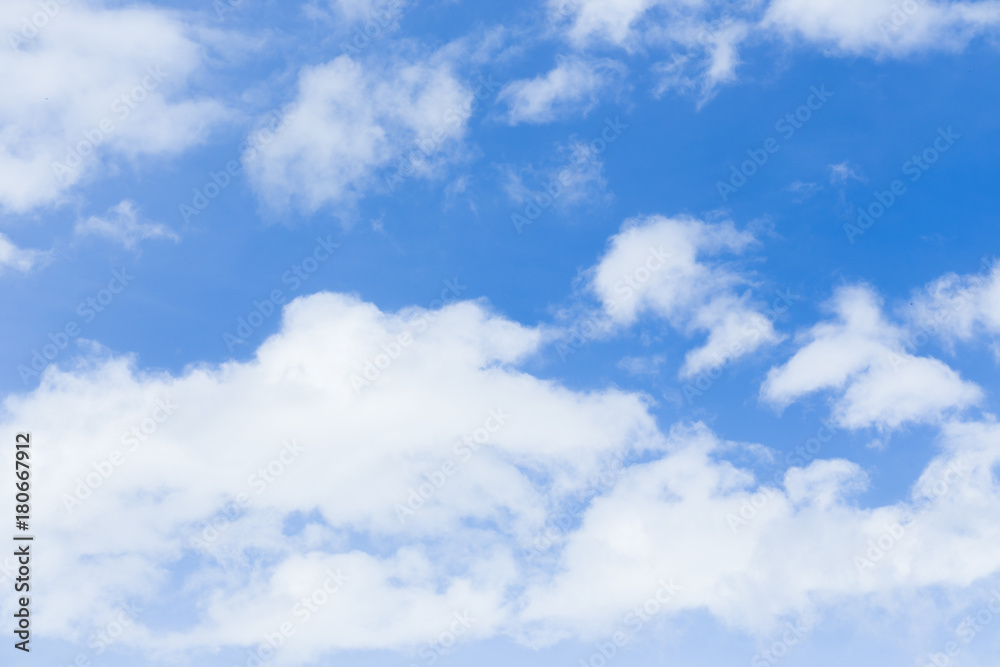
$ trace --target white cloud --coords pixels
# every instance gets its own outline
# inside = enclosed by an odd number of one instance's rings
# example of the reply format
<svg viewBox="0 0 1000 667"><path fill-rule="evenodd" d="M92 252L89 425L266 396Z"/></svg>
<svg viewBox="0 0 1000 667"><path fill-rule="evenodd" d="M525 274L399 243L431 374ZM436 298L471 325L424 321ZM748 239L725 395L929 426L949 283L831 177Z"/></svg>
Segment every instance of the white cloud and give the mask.
<svg viewBox="0 0 1000 667"><path fill-rule="evenodd" d="M842 184L851 179L863 182L865 181L864 177L858 174L847 160L840 163L829 165L830 173L830 182L834 184L840 183Z"/></svg>
<svg viewBox="0 0 1000 667"><path fill-rule="evenodd" d="M574 57L559 59L557 66L546 74L530 79L517 80L506 85L499 93L499 100L507 103L510 108L506 118L511 125L523 123L544 123L573 115L584 115L598 103L601 94L625 76L625 67L620 63L610 59L588 60Z"/></svg>
<svg viewBox="0 0 1000 667"><path fill-rule="evenodd" d="M190 370L180 377L139 373L128 360L95 361L69 373L49 369L36 392L6 400L11 423L31 423L45 475L39 475L33 518L37 530L60 542L36 558L52 585L39 593L38 631L65 636L116 598L148 595L166 583L159 576L191 547L189 540L233 497L246 492L253 500L246 519L262 521L257 531L227 532L212 549L232 558L259 548L275 564L257 581L228 582L216 565L200 569L195 576L207 589L194 604L213 599L197 631L164 638L158 645L186 648L252 641L258 628L228 606L261 610L268 600L297 595L309 577L292 577L299 555L345 571L352 579L331 618L346 618L342 633L331 634L319 624L295 643L304 651L350 646L391 647L423 640L436 608L458 611L466 604L481 618L501 617L500 594L517 579L503 564L516 549L505 533L525 541L537 532L549 504L578 491L609 456L658 447L659 435L641 397L611 390L579 394L514 370L509 366L538 349L540 333L487 313L480 305L464 302L430 314L414 309L391 315L345 296L320 293L287 306L281 333L265 341L253 362ZM249 476L279 456L284 440L294 440L305 449L260 496ZM397 508L447 463L453 466L446 483L410 516ZM368 534L391 546L389 556L351 556L343 540L350 530ZM325 523L296 539L281 535L281 516L319 510ZM63 504L89 474L98 474L91 497L70 512ZM419 547L423 539L459 538L477 546L438 553ZM405 332L413 337L386 369L379 355ZM356 392L351 376L382 376ZM503 534L493 535L469 524L493 522ZM438 594L435 579L450 576L454 587ZM533 485L536 472L548 478L543 488ZM174 405L167 417L156 401ZM262 520L270 509L279 515L273 522ZM144 441L128 435L133 426Z"/></svg>
<svg viewBox="0 0 1000 667"><path fill-rule="evenodd" d="M85 220L77 221L73 232L78 236L94 235L103 237L120 244L127 249L133 249L141 242L148 239L168 239L176 242L180 240L178 235L161 223L141 222L134 201L124 200L110 208L104 217L91 216Z"/></svg>
<svg viewBox="0 0 1000 667"><path fill-rule="evenodd" d="M963 380L958 373L937 359L915 356L907 352L904 345L905 331L885 320L876 296L866 287L851 287L838 290L830 307L837 321L818 324L797 339L801 347L787 363L770 371L760 393L767 402L782 408L801 397L822 390L833 390L836 395L833 406L834 418L842 427L853 428L876 426L882 429L893 429L907 422L936 423L951 411L977 405L984 397L978 385Z"/></svg>
<svg viewBox="0 0 1000 667"><path fill-rule="evenodd" d="M659 371L659 367L666 361L666 357L662 355L652 355L654 356L643 357L627 356L620 360L615 366L633 376L650 375L656 375Z"/></svg>
<svg viewBox="0 0 1000 667"><path fill-rule="evenodd" d="M979 274L962 276L951 274L943 276L915 294L906 313L913 324L912 344L921 344L927 340L916 340L917 336L936 335L942 337L947 344L952 345L956 340L969 341L981 336L991 339L994 353L1000 361L1000 264L984 261Z"/></svg>
<svg viewBox="0 0 1000 667"><path fill-rule="evenodd" d="M654 90L658 96L674 88L685 92L697 90L701 104L710 99L719 85L735 80L737 67L740 63L738 48L753 30L752 15L755 3L748 2L736 7L727 2L718 13L715 3L699 0L584 0L575 1L549 0L550 17L561 27L567 40L582 53L611 44L632 52L667 53L667 59L655 64L653 69L659 80Z"/></svg>
<svg viewBox="0 0 1000 667"><path fill-rule="evenodd" d="M254 150L254 159L244 158L247 173L265 201L278 208L294 203L311 212L324 205L350 204L378 182L377 170L392 172L383 180L432 175L435 166L452 158L463 136L475 102L474 94L454 76L451 52L442 52L423 59L395 59L380 68L371 61L358 62L345 55L322 65L304 68L300 74L297 98L285 109L285 118L270 140Z"/></svg>
<svg viewBox="0 0 1000 667"><path fill-rule="evenodd" d="M659 80L653 90L658 96L670 90L697 91L700 105L711 99L720 85L736 81L740 47L746 40L796 39L802 44L836 54L902 57L929 50L960 50L978 35L995 35L1000 24L1000 1L973 2L870 0L778 0L729 3L702 0L548 0L549 19L580 55L614 46L631 53L665 54L652 70Z"/></svg>
<svg viewBox="0 0 1000 667"><path fill-rule="evenodd" d="M0 272L8 268L25 273L38 265L46 262L50 257L50 253L36 250L19 248L4 235L0 232Z"/></svg>
<svg viewBox="0 0 1000 667"><path fill-rule="evenodd" d="M754 306L747 294L740 295L736 290L750 281L718 258L725 253L741 253L756 242L750 233L737 231L731 223L712 224L689 218L653 217L629 220L609 242L609 249L590 273L591 287L601 301L605 313L616 323L623 326L632 325L643 313L651 313L664 318L674 327L688 334L707 332L708 338L704 346L688 353L681 370L681 377L689 377L747 354L766 344L781 340L773 328L773 323Z"/></svg>
<svg viewBox="0 0 1000 667"><path fill-rule="evenodd" d="M581 0L568 2L564 0L549 0L549 10L552 15L559 18L570 17L568 36L573 42L582 45L595 40L604 40L621 45L634 39L633 28L647 10L659 4L658 0Z"/></svg>
<svg viewBox="0 0 1000 667"><path fill-rule="evenodd" d="M54 12L40 11L40 4L27 0L14 0L0 4L0 31L10 43L0 50L0 72L7 88L0 105L0 208L19 213L59 201L70 187L99 170L104 160L176 154L201 141L209 128L224 116L224 109L218 102L204 98L189 98L188 83L202 66L205 51L175 14L146 6L117 9L91 8L85 2L53 3Z"/></svg>
<svg viewBox="0 0 1000 667"><path fill-rule="evenodd" d="M510 165L502 165L500 169L504 177L503 187L508 197L515 203L537 207L539 212L552 206L562 209L585 203L590 204L608 203L614 196L607 189L608 184L603 172L604 164L600 157L600 152L591 144L574 140L567 144L557 146L550 164L538 167L530 165L518 169ZM534 208L524 212L530 217Z"/></svg>
<svg viewBox="0 0 1000 667"><path fill-rule="evenodd" d="M1000 505L1000 494L992 470L1000 456L989 443L1000 435L997 423L948 424L943 439L943 452L928 465L905 502L869 508L858 507L853 496L867 485L866 474L854 463L843 460L817 460L806 468L789 468L780 485L755 485L748 473L715 458L727 447L703 427L673 429L668 457L627 468L612 491L590 503L579 528L567 536L556 576L528 588L522 620L533 643L547 644L570 635L598 640L654 595L659 581L671 576L679 589L676 596L660 608L660 617L677 618L687 611L707 611L728 624L764 634L776 627L778 618L808 617L818 610L844 605L861 626L865 610L892 609L924 587L967 587L978 579L995 576L1000 568L1000 549L992 514Z"/></svg>
<svg viewBox="0 0 1000 667"><path fill-rule="evenodd" d="M918 51L935 49L960 50L976 35L995 30L1000 23L1000 2L935 2L931 0L910 0L906 3L889 0L772 0L760 27L764 30L776 30L785 35L795 35L824 48L832 47L841 53L902 56Z"/></svg>
<svg viewBox="0 0 1000 667"><path fill-rule="evenodd" d="M190 613L185 627L159 628L155 613L145 614L121 642L165 660L224 647L253 647L288 622L297 634L280 651L282 664L304 664L340 649L398 649L418 646L467 613L473 620L463 640L508 634L535 645L570 636L608 636L626 612L654 595L663 579L680 586L663 616L705 610L728 623L760 632L783 616L844 603L878 606L927 586L964 586L1000 571L1000 548L994 526L1000 497L991 469L999 460L997 423L946 424L942 451L915 482L911 499L882 507L858 508L851 499L867 483L864 471L848 460L821 460L788 472L751 517L740 518L741 508L761 493L751 474L725 461L726 452L760 447L723 442L702 425L678 425L662 436L642 396L610 389L575 392L515 368L538 349L542 335L466 301L432 313L413 308L390 315L346 295L316 294L287 305L281 331L264 342L250 362L190 368L180 375L140 372L128 358L92 360L67 371L50 367L35 391L5 399L3 425L31 424L34 442L33 528L49 542L32 560L50 584L38 590L33 626L38 635L81 641L122 598ZM583 501L580 524L567 524L540 559L524 558L556 514ZM897 523L905 532L873 566L858 566L870 543ZM344 579L306 622L296 611L296 603L342 573ZM190 542L242 492L244 509L215 522L218 532L199 557ZM402 523L398 508L413 491L427 497ZM90 496L68 513L64 497L90 482ZM300 532L287 530L290 518L315 515ZM611 469L614 481L598 489L590 481ZM350 376L364 373L373 381L356 392Z"/></svg>
<svg viewBox="0 0 1000 667"><path fill-rule="evenodd" d="M720 85L737 80L736 71L741 62L738 49L740 45L752 31L752 27L744 20L737 20L732 13L724 13L723 18L712 21L695 17L682 17L666 22L650 33L650 37L663 44L670 53L669 59L654 65L653 70L660 80L654 90L657 96L674 89L684 92L698 91L699 95L699 107L711 99Z"/></svg>

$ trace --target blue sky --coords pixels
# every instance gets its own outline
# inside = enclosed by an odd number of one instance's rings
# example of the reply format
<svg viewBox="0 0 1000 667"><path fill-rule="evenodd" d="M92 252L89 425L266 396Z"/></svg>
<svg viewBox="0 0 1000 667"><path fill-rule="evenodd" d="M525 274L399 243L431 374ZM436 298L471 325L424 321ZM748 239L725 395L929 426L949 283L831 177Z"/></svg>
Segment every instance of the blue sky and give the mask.
<svg viewBox="0 0 1000 667"><path fill-rule="evenodd" d="M993 618L1000 612L996 401L1000 332L996 167L1000 4L988 2L578 0L487 5L361 0L136 3L17 0L0 10L5 40L0 66L12 92L0 107L0 306L4 434L32 431L37 454L33 511L38 545L32 650L51 663L241 665L285 622L296 631L263 665L590 664L989 664L1000 642ZM332 573L345 579L305 621L293 611L296 601L322 590ZM92 639L121 619L123 603L140 610L99 656ZM633 633L626 614L648 602L656 611Z"/></svg>

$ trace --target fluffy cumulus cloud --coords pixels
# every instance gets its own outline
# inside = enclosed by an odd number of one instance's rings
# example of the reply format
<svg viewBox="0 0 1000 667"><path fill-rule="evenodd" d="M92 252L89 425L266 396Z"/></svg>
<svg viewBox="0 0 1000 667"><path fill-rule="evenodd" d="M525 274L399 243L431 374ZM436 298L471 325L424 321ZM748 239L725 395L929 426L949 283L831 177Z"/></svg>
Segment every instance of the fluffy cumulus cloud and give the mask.
<svg viewBox="0 0 1000 667"><path fill-rule="evenodd" d="M773 326L773 318L763 315L764 309L754 303L746 289L751 278L725 262L723 256L742 253L756 242L751 233L737 230L731 223L709 223L689 218L654 217L628 220L620 232L611 238L607 252L590 272L590 285L612 323L622 326L630 325L644 314L653 314L665 319L674 327L690 335L704 333L708 336L703 346L688 353L681 370L682 377L689 377L737 358L780 339Z"/></svg>
<svg viewBox="0 0 1000 667"><path fill-rule="evenodd" d="M686 610L707 610L730 624L765 633L780 618L808 618L815 610L866 597L876 606L891 606L897 597L925 586L968 586L977 579L996 576L1000 562L997 526L988 518L1000 502L993 468L1000 458L990 440L1000 434L996 422L951 424L944 430L942 451L914 483L910 496L899 504L859 509L853 497L867 485L866 475L856 464L836 458L789 469L777 485L756 486L748 473L717 459L727 445L703 427L681 427L671 433L667 457L628 468L612 491L593 501L583 516L579 529L566 537L559 574L525 592L524 622L541 621L534 639L542 643L570 635L594 637L608 632L609 626L630 632L642 627L653 613L675 618ZM674 587L672 596L663 593L663 583Z"/></svg>
<svg viewBox="0 0 1000 667"><path fill-rule="evenodd" d="M179 236L165 225L141 220L135 204L129 200L125 200L110 208L105 216L91 216L76 223L74 231L77 236L99 236L120 244L127 249L134 249L141 241L149 239L166 239L179 242Z"/></svg>
<svg viewBox="0 0 1000 667"><path fill-rule="evenodd" d="M493 314L481 303L459 302L436 312L412 308L389 314L349 296L321 293L288 304L280 332L265 341L251 361L190 368L180 376L143 372L128 358L83 359L71 369L48 369L37 390L5 400L3 426L33 424L37 475L32 518L50 546L34 557L48 584L36 593L35 631L73 640L106 621L124 599L147 611L121 641L159 661L221 649L255 649L268 636L285 633L280 664L303 664L340 649L409 649L450 628L462 629L466 640L507 634L536 647L570 637L606 636L623 623L642 626L636 607L666 618L701 610L750 631L765 631L783 618L876 595L875 606L927 586L962 586L1000 572L1000 545L994 520L1000 500L994 475L1000 429L993 421L945 424L939 453L913 483L911 496L893 505L865 508L854 502L867 477L855 462L819 459L762 485L726 457L751 446L724 441L702 424L679 424L662 433L643 396L612 389L575 392L517 369L542 343L542 333ZM192 621L182 628L157 626L156 607L188 610Z"/></svg>
<svg viewBox="0 0 1000 667"><path fill-rule="evenodd" d="M325 622L303 630L299 645L304 653L327 648L403 646L425 638L429 629L448 626L452 612L470 611L487 633L505 618L504 594L516 581L516 549L539 531L552 504L577 493L616 456L658 448L661 439L641 397L612 390L578 394L516 371L510 365L537 350L540 333L491 314L477 303L461 303L436 312L409 310L390 315L346 296L319 294L287 306L282 331L264 343L251 363L192 369L180 377L142 374L126 359L95 361L74 371L48 371L36 392L7 400L5 424L33 423L41 470L33 512L38 529L62 544L38 556L38 567L53 577L38 603L40 630L69 637L122 599L147 597L167 585L166 574L183 559L203 559L192 578L208 588L199 600L212 600L197 630L148 640L164 650L248 644L279 625L302 594L322 585L327 568L349 577L327 619L344 618L343 632L331 634ZM234 580L223 566L262 553L249 579ZM297 535L282 535L284 521L294 515L312 517ZM350 534L363 534L383 545L373 553L360 553ZM203 528L220 514L233 518L220 536ZM98 430L78 430L84 421Z"/></svg>
<svg viewBox="0 0 1000 667"><path fill-rule="evenodd" d="M8 85L0 106L0 206L11 212L24 212L59 201L69 188L113 159L176 154L204 139L208 129L226 114L219 102L191 95L189 83L202 66L206 52L191 28L172 13L150 7L106 8L79 2L36 3L29 0L13 0L0 5L0 31L8 42L0 52L0 73Z"/></svg>
<svg viewBox="0 0 1000 667"><path fill-rule="evenodd" d="M914 330L910 345L924 344L929 336L938 336L951 346L957 341L971 341L981 337L991 339L994 354L1000 361L1000 265L983 259L980 273L962 276L953 273L943 276L915 294L906 312Z"/></svg>
<svg viewBox="0 0 1000 667"><path fill-rule="evenodd" d="M761 392L763 399L780 408L803 396L823 390L833 392L833 409L835 421L845 428L877 427L881 429L893 429L907 422L936 423L950 412L978 404L983 398L982 390L938 359L914 355L906 350L907 331L885 320L878 297L865 285L839 289L829 307L835 320L818 324L798 337L799 349L787 363L770 371Z"/></svg>
<svg viewBox="0 0 1000 667"><path fill-rule="evenodd" d="M506 102L510 108L506 118L511 125L522 123L544 123L573 114L585 113L599 101L600 94L613 85L626 74L624 66L614 60L604 59L594 61L577 58L562 58L553 70L532 79L517 80L506 85L499 93L500 101Z"/></svg>
<svg viewBox="0 0 1000 667"><path fill-rule="evenodd" d="M394 59L381 65L372 60L358 61L345 54L325 64L305 68L300 74L297 95L284 111L282 121L268 141L250 151L244 160L249 177L265 201L278 208L293 204L311 212L322 206L350 204L370 188L392 188L412 176L430 176L458 150L476 100L474 90L461 81L454 72L453 51L446 50L421 59Z"/></svg>

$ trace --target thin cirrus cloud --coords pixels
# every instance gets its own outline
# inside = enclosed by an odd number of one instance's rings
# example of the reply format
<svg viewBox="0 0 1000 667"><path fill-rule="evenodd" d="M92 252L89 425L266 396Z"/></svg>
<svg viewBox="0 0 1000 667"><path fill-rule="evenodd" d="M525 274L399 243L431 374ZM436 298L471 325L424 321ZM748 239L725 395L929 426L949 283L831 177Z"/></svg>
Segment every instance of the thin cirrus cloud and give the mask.
<svg viewBox="0 0 1000 667"><path fill-rule="evenodd" d="M674 328L690 336L705 333L707 338L703 346L688 352L680 372L682 377L690 377L781 340L771 321L752 300L746 290L752 280L721 259L727 254L738 255L757 243L752 234L737 230L730 222L708 223L691 218L652 217L627 220L619 233L610 239L606 253L588 273L591 288L598 298L606 315L618 326L632 325L642 314L651 314L664 319Z"/></svg>
<svg viewBox="0 0 1000 667"><path fill-rule="evenodd" d="M55 4L56 13L39 28L28 19L40 10L36 2L16 0L0 6L0 30L11 44L0 50L0 73L8 84L0 106L0 206L10 212L19 213L60 202L74 185L99 172L107 160L175 155L203 140L209 130L228 114L222 104L207 97L191 97L188 84L204 64L206 46L198 42L193 30L173 13L149 7L110 8L94 7L81 2Z"/></svg>
<svg viewBox="0 0 1000 667"><path fill-rule="evenodd" d="M181 238L166 225L142 220L135 203L129 200L124 200L110 208L104 216L91 216L76 223L74 230L75 236L99 236L119 244L128 249L133 249L143 241L161 239L178 242Z"/></svg>

